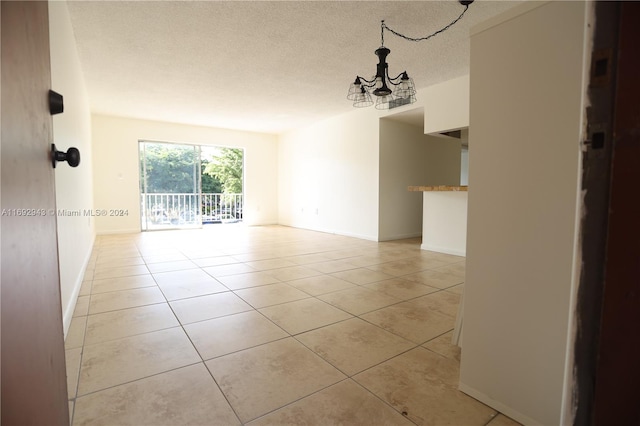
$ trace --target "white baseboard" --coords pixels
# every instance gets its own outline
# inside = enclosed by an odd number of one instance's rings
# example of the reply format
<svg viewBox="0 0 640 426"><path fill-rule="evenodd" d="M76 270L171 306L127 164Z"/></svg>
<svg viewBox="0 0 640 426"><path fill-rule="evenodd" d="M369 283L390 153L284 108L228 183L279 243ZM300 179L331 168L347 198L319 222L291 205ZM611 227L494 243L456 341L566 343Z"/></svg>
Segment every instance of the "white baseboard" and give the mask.
<svg viewBox="0 0 640 426"><path fill-rule="evenodd" d="M379 237L378 241L392 241L406 239L421 237L423 232L419 232L409 233L405 234L401 234L393 235L389 236Z"/></svg>
<svg viewBox="0 0 640 426"><path fill-rule="evenodd" d="M454 249L447 247L442 247L434 246L427 244L422 243L420 247L423 250L429 251L433 251L441 253L453 255L466 257L466 249L464 250L460 250Z"/></svg>
<svg viewBox="0 0 640 426"><path fill-rule="evenodd" d="M85 256L82 267L75 281L72 295L69 300L68 304L63 308L63 324L64 338L66 339L67 335L74 312L85 273L94 248L96 235L93 235L90 244L90 248Z"/></svg>

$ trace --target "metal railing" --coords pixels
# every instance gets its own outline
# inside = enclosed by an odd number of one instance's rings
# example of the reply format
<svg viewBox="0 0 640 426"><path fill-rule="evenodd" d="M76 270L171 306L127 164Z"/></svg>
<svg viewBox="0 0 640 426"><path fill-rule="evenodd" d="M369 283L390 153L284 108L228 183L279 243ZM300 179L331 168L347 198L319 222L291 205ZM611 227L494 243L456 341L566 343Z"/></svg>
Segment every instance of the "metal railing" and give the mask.
<svg viewBox="0 0 640 426"><path fill-rule="evenodd" d="M141 193L142 229L154 229L201 226L201 224L214 223L236 222L243 219L243 194L205 193L201 194L185 193Z"/></svg>

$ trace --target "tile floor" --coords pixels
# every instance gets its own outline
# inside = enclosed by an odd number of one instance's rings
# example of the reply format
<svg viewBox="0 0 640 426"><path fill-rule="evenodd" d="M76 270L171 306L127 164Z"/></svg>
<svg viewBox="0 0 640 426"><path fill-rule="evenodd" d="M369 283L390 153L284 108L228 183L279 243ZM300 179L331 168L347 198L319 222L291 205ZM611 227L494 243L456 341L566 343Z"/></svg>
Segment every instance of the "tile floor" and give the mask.
<svg viewBox="0 0 640 426"><path fill-rule="evenodd" d="M221 225L198 230L155 232L97 237L66 341L69 400L73 425L441 425L478 425L509 426L518 424L457 390L460 350L450 343L464 279L465 258L419 250L419 239L381 243L279 226L255 227Z"/></svg>

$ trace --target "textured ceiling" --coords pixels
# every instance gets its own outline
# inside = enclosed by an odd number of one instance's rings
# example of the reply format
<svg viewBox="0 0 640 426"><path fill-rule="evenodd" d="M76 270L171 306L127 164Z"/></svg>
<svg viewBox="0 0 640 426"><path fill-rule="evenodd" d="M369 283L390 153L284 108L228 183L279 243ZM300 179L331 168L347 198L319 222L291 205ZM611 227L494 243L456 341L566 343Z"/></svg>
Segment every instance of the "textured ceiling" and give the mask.
<svg viewBox="0 0 640 426"><path fill-rule="evenodd" d="M70 1L68 5L93 113L270 133L278 133L332 116L348 112L354 109L346 98L348 86L357 74L368 77L374 74L377 58L373 53L380 45L380 22L383 18L388 26L408 36L421 37L440 29L458 16L464 8L456 0L441 1L99 1ZM513 6L518 2L475 0L461 21L442 34L423 42L411 42L385 32L385 46L391 50L388 60L390 73L396 75L406 69L419 88L467 74L469 63L469 28Z"/></svg>

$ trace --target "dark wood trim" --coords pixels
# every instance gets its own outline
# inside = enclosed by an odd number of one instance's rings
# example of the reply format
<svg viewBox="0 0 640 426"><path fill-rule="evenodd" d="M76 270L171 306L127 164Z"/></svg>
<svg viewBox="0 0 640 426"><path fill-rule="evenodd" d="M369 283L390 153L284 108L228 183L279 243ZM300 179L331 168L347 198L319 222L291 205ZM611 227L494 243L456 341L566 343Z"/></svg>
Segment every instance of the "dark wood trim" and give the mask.
<svg viewBox="0 0 640 426"><path fill-rule="evenodd" d="M602 308L609 208L611 162L613 150L613 125L616 82L619 6L618 2L597 2L595 6L595 21L588 93L586 149L583 153L582 189L585 193L584 200L584 215L580 226L582 263L576 310L577 315L576 339L574 348L575 378L574 425L587 425L591 423L595 393L595 379Z"/></svg>
<svg viewBox="0 0 640 426"><path fill-rule="evenodd" d="M604 292L595 389L594 421L595 425L640 425L640 214L640 205L638 187L640 180L640 57L637 46L640 39L640 2L621 2L618 50L617 86L615 99L614 144L609 212L609 220L604 281Z"/></svg>

